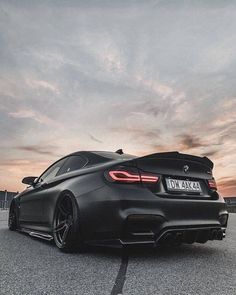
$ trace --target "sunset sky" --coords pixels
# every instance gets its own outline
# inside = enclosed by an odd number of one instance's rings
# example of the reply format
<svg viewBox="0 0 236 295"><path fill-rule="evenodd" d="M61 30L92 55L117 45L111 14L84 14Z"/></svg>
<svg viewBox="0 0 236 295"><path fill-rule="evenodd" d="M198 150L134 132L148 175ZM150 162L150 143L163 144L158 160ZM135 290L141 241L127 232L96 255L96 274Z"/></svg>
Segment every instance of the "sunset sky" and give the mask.
<svg viewBox="0 0 236 295"><path fill-rule="evenodd" d="M187 1L127 1L45 1L0 1L0 168L0 190L22 190L25 186L20 182L24 176L33 175L37 176L51 163L60 157L76 150L114 150L121 148L128 153L139 155L157 152L176 150L186 153L209 156L215 163L214 173L222 196L236 196L236 1L205 0Z"/></svg>

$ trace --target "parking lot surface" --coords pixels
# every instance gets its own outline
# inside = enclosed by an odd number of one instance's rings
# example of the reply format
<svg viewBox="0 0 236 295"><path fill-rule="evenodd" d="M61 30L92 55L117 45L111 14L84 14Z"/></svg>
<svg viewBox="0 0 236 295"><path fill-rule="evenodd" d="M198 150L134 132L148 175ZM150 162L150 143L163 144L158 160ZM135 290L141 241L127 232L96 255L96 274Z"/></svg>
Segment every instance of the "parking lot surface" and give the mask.
<svg viewBox="0 0 236 295"><path fill-rule="evenodd" d="M109 294L113 295L122 294L161 294L166 295L185 294L193 294L236 295L236 214L230 214L229 227L224 241L211 241L205 244L184 245L180 247L156 250L148 248L131 248L124 252L120 250L94 247L89 249L86 253L65 254L59 251L53 243L45 242L18 232L12 232L7 229L7 211L0 211L0 295L21 294L63 294L104 295Z"/></svg>

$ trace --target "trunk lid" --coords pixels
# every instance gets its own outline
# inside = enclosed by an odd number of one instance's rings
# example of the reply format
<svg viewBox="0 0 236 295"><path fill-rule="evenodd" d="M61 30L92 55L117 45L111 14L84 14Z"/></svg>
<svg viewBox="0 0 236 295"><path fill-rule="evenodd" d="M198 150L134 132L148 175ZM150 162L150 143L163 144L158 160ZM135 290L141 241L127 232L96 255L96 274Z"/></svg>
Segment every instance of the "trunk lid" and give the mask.
<svg viewBox="0 0 236 295"><path fill-rule="evenodd" d="M206 157L201 157L184 154L177 152L166 152L164 153L158 153L152 154L142 157L140 157L135 159L137 167L138 168L144 171L159 174L166 176L181 177L203 179L212 179L212 174L213 164L211 160Z"/></svg>

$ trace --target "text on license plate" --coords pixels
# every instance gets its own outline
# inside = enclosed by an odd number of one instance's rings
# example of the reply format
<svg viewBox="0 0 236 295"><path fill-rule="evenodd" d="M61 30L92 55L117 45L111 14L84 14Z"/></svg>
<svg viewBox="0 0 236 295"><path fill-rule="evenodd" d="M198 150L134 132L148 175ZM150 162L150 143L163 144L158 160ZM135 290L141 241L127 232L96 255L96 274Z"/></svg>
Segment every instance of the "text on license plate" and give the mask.
<svg viewBox="0 0 236 295"><path fill-rule="evenodd" d="M166 182L168 190L175 191L193 192L199 192L203 191L201 189L200 183L198 181L194 181L182 180L166 178Z"/></svg>

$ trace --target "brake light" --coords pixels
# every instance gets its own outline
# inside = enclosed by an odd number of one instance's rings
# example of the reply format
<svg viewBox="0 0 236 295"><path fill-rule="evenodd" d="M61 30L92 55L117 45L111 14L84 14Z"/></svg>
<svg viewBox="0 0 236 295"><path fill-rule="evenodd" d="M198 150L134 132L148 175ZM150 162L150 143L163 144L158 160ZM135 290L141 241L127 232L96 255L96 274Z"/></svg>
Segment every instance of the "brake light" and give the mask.
<svg viewBox="0 0 236 295"><path fill-rule="evenodd" d="M210 188L210 189L217 190L217 187L215 179L210 179L208 180L208 184Z"/></svg>
<svg viewBox="0 0 236 295"><path fill-rule="evenodd" d="M124 170L111 170L113 171L109 171L108 173L112 180L116 182L131 183L151 183L155 183L158 181L159 177L154 175L146 174L141 172L139 173L126 171Z"/></svg>

